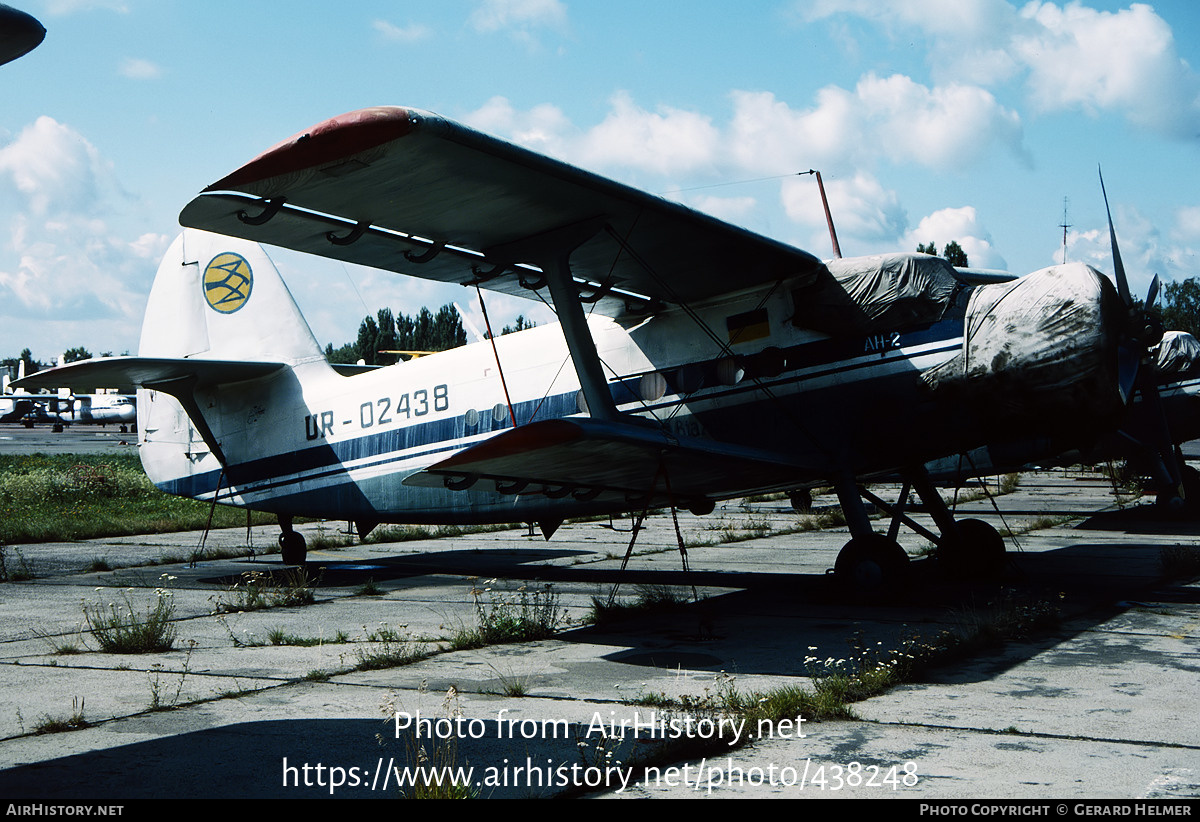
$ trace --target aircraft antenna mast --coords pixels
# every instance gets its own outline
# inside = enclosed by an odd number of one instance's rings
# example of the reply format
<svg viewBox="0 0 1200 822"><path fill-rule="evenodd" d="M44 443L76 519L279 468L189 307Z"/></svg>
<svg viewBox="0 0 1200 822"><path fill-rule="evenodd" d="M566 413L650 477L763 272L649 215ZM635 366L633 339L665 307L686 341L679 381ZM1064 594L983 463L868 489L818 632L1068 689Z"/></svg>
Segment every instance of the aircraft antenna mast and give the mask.
<svg viewBox="0 0 1200 822"><path fill-rule="evenodd" d="M1063 214L1063 220L1060 226L1063 230L1063 237L1062 241L1063 251L1063 264L1067 263L1067 251L1068 229L1073 226L1067 222L1067 214L1069 201L1069 197L1064 197Z"/></svg>
<svg viewBox="0 0 1200 822"><path fill-rule="evenodd" d="M842 254L840 248L820 172L816 170L811 169L805 172L799 172L798 175L809 174L815 175L817 181L831 239L834 254L835 258L841 258Z"/></svg>

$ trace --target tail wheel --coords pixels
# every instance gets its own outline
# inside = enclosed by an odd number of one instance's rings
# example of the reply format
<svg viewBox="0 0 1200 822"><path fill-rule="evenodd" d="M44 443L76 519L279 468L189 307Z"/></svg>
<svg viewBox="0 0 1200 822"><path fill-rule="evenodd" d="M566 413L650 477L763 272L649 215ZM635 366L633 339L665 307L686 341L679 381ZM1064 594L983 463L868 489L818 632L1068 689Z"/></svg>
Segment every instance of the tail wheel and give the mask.
<svg viewBox="0 0 1200 822"><path fill-rule="evenodd" d="M281 534L278 540L284 564L289 565L303 565L306 560L307 549L304 537L296 531L290 531Z"/></svg>
<svg viewBox="0 0 1200 822"><path fill-rule="evenodd" d="M947 575L959 578L978 578L989 579L999 577L1003 571L1006 553L1004 539L995 528L986 522L976 519L964 519L956 523L958 534L947 537L939 544L936 556L939 563Z"/></svg>

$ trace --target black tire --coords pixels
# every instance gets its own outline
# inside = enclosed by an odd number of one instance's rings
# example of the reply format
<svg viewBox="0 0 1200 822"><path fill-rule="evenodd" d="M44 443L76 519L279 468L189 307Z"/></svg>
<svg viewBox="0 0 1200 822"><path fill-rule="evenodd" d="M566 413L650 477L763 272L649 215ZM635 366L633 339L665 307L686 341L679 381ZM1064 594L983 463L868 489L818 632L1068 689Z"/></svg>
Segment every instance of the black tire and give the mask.
<svg viewBox="0 0 1200 822"><path fill-rule="evenodd" d="M807 513L811 511L812 505L812 496L810 491L806 488L791 490L788 494L789 500L793 510L799 513Z"/></svg>
<svg viewBox="0 0 1200 822"><path fill-rule="evenodd" d="M298 532L293 531L280 534L278 542L281 550L282 560L286 565L303 565L306 560L307 549L304 537Z"/></svg>
<svg viewBox="0 0 1200 822"><path fill-rule="evenodd" d="M902 578L909 560L908 556L897 542L880 533L852 539L844 546L835 563L835 575L846 585L860 594L871 596L877 595L894 587Z"/></svg>
<svg viewBox="0 0 1200 822"><path fill-rule="evenodd" d="M956 578L996 579L1001 575L1005 566L1006 550L1004 539L993 526L979 519L965 519L957 522L957 535L945 538L937 549L938 563L947 575Z"/></svg>

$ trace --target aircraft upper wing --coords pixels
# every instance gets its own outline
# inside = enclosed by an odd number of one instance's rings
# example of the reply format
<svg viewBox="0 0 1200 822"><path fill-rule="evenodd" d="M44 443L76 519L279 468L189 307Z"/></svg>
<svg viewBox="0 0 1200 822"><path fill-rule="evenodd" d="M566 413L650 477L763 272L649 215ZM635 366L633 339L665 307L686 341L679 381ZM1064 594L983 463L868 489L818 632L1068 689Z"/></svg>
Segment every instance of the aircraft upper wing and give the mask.
<svg viewBox="0 0 1200 822"><path fill-rule="evenodd" d="M338 116L284 141L212 185L186 206L179 218L183 225L439 281L479 285L505 293L532 296L519 280L538 281L537 263L528 249L552 231L581 229L584 241L571 256L572 272L585 298L598 298L599 310L614 316L642 297L652 302L690 302L766 282L817 277L822 265L813 255L668 201L481 133L425 111L381 106Z"/></svg>
<svg viewBox="0 0 1200 822"><path fill-rule="evenodd" d="M46 32L43 26L29 14L0 3L0 65L19 58L33 49L43 41Z"/></svg>

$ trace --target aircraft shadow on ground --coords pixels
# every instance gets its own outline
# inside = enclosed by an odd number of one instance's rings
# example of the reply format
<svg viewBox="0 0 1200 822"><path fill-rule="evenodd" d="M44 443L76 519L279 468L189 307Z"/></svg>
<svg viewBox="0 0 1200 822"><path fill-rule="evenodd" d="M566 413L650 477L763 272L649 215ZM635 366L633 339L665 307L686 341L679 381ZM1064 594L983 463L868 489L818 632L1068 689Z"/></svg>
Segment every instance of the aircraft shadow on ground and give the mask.
<svg viewBox="0 0 1200 822"><path fill-rule="evenodd" d="M561 793L565 769L586 764L598 743L614 752L614 760L625 760L634 752L648 754L646 742L632 739L606 743L595 726L546 717L533 722L483 719L461 724L462 734L452 750L438 735L453 732L438 704L442 696L426 694L428 705L420 706L421 716L431 720L419 742L408 728L397 733L393 719L286 719L239 723L83 753L0 771L0 794L7 804L24 800L45 801L159 798L251 798L255 799L398 798L396 769L417 765L423 745L432 766L473 766L481 798L527 798ZM529 757L547 782L543 786L488 784L490 766L496 783L527 763ZM396 711L416 713L418 706L396 705ZM330 791L331 780L343 783ZM579 742L591 749L581 753ZM386 789L383 770L389 771Z"/></svg>
<svg viewBox="0 0 1200 822"><path fill-rule="evenodd" d="M939 667L945 674L976 681L990 678L1044 651L1092 629L1139 602L1197 602L1200 589L1184 587L1163 579L1159 545L1146 543L1084 543L1046 551L1012 553L1004 579L998 583L944 580L933 559L913 560L908 585L890 595L866 600L848 591L830 575L777 572L711 571L547 565L547 550L442 551L382 558L371 562L320 563L320 587L348 587L435 575L455 575L560 586L560 591L587 588L602 602L619 583L619 601L629 603L668 586L680 601L663 608L619 608L603 622L558 635L563 641L615 646L609 661L668 670L731 671L759 675L804 675L807 651L819 635L824 653L831 643L843 653L859 634L894 645L909 632L928 638L948 629L962 633L1010 631L1017 611L1061 612L1060 620L1049 619L982 648L970 665L960 657ZM696 602L688 602L691 587L726 590ZM557 559L589 553L551 549Z"/></svg>

